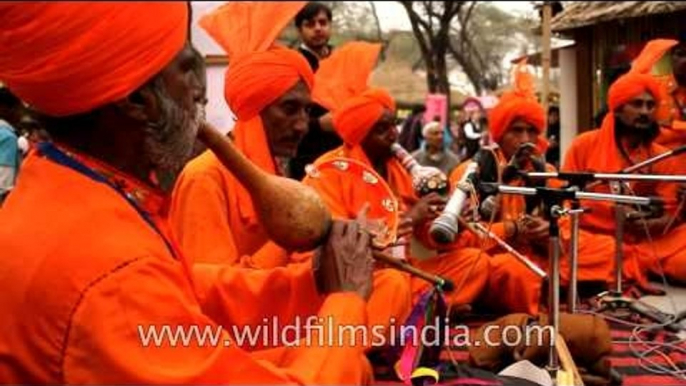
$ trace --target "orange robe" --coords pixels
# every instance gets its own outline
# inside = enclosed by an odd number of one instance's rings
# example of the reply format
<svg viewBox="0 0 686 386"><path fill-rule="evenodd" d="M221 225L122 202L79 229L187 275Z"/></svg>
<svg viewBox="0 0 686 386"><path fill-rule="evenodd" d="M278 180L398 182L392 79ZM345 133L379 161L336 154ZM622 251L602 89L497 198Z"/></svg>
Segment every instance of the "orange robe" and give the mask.
<svg viewBox="0 0 686 386"><path fill-rule="evenodd" d="M353 384L370 381L370 366L364 357L361 344L330 347L295 347L283 350L278 360L265 361L259 357L264 353L251 353L233 345L223 345L225 339L233 337L232 326L260 326L264 317L276 317L281 324L295 321L296 316L332 316L335 324L366 324L365 302L354 293L339 293L324 297L318 295L310 269L305 264L291 269L245 270L225 265L190 264L158 233L115 190L84 175L33 153L26 160L15 191L1 210L3 225L0 229L0 277L5 286L0 295L0 358L0 379L8 383L133 384L170 383L277 384ZM157 326L209 328L220 332L218 346L191 339L188 345L164 343L160 346L144 346L139 329ZM152 193L143 207L163 234L165 228L161 213L163 200ZM133 185L131 192L147 193L144 187Z"/></svg>
<svg viewBox="0 0 686 386"><path fill-rule="evenodd" d="M677 220L666 235L658 234L651 235L653 241L652 245L645 237L637 241L625 233L624 244L624 263L623 270L625 277L635 280L642 284L646 284L648 271L659 275L661 266L667 276L682 281L686 281L686 225ZM604 128L584 133L576 138L567 152L563 166L564 171L582 171L614 173L630 165L619 156L617 151L610 148L615 142L607 140ZM583 202L583 205L592 208L592 212L582 216L581 226L590 231L614 235L616 225L612 203L596 201ZM646 196L658 195L664 199L666 212L674 215L677 205L677 183L631 183L630 185L636 194ZM685 174L684 169L675 158L660 161L642 172L654 174ZM637 163L668 150L662 146L654 143L649 146L639 147L628 156ZM605 193L610 193L609 184L603 184L590 191Z"/></svg>
<svg viewBox="0 0 686 386"><path fill-rule="evenodd" d="M252 206L252 201L236 178L223 166L211 150L207 150L187 164L180 176L174 189L170 214L170 223L184 253L195 262L235 265L248 268L267 269L286 265L289 261L288 252L268 240L266 232L259 222Z"/></svg>
<svg viewBox="0 0 686 386"><path fill-rule="evenodd" d="M490 308L504 309L508 312L524 312L537 315L542 297L543 280L514 256L491 240L484 246L491 257L488 261L490 265L490 274L485 298L483 299ZM579 237L577 275L579 281L610 281L612 271L611 258L613 251L613 241L610 237L597 236L581 231ZM509 236L506 232L505 221L513 221L525 213L525 201L523 196L500 194L499 198L501 211L491 227L491 231L545 271L549 271L549 257L528 245L513 244L508 240ZM560 277L562 286L569 282L570 269L569 258L569 249L571 233L568 218L563 218L560 223L562 246L560 264ZM463 245L471 245L478 247L482 242L478 237L468 231L462 230L457 241ZM450 177L451 185L455 185L462 177L469 161L457 167ZM506 165L506 161L500 150L496 148L495 153L501 170ZM549 171L554 171L553 165L547 165ZM555 182L549 184L555 187Z"/></svg>
<svg viewBox="0 0 686 386"><path fill-rule="evenodd" d="M465 304L473 302L482 292L488 279L488 266L485 256L479 256L479 250L470 248L452 251L433 258L422 260L409 257L411 263L417 267L452 280L456 286L463 285L455 291L446 294L446 300L453 304ZM323 177L315 180L306 178L304 182L314 187L320 194L326 204L337 218L354 218L365 202L369 202L380 199L371 193L365 195L351 187L358 181L341 176L335 179L327 179ZM401 205L401 210L406 209L405 201L416 199L412 184L411 177L397 159L390 159L388 163L388 172L387 181ZM325 154L315 162L321 162L332 158L341 157L353 159L371 166L370 162L359 145L351 146L344 145ZM422 279L412 277L411 282L413 296L415 300L432 285ZM428 226L419 226L415 233L419 240L425 242L428 238L426 232Z"/></svg>
<svg viewBox="0 0 686 386"><path fill-rule="evenodd" d="M304 255L292 256L269 239L258 218L249 194L238 181L220 162L212 152L208 151L189 163L184 169L174 189L170 218L184 254L190 256L197 262L223 263L260 269L268 269L306 261ZM392 320L402 323L412 310L409 285L402 274L394 270L384 269L375 272L373 293L368 303L370 326L377 325L389 326ZM254 163L269 173L276 174L276 169L267 145L265 133L261 123L255 120L245 123L239 122L234 131L236 147L240 150Z"/></svg>
<svg viewBox="0 0 686 386"><path fill-rule="evenodd" d="M656 112L656 116L661 128L660 134L656 140L657 143L671 149L681 146L686 144L686 114L683 110L686 106L686 88L679 86L672 74L658 78L660 85L661 99Z"/></svg>

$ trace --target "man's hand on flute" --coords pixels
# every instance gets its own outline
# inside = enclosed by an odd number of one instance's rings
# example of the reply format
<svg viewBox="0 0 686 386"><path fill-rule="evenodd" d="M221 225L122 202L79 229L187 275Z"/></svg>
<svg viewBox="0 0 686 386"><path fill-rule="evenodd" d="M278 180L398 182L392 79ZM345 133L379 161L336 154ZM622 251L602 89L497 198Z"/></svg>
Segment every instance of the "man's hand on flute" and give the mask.
<svg viewBox="0 0 686 386"><path fill-rule="evenodd" d="M367 301L372 293L372 274L374 266L371 245L371 234L362 224L366 224L366 212L368 208L363 210L355 221L343 220L334 220L330 234L325 244L315 255L313 263L313 269L319 293L328 294L339 292L354 292Z"/></svg>

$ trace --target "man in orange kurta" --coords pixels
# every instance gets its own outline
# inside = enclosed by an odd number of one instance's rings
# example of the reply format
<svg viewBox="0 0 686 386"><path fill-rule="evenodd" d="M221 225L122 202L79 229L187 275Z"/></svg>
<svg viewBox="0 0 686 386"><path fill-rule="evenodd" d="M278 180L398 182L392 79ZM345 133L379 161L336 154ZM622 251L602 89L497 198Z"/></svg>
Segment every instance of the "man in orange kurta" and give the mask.
<svg viewBox="0 0 686 386"><path fill-rule="evenodd" d="M334 127L342 138L345 144L341 147L325 154L316 161L314 165L338 157L353 159L373 168L388 184L399 202L402 215L402 227L419 237L418 239L428 244L428 226L437 213L431 209L445 203L440 196L432 195L419 199L415 193L410 175L391 151L391 145L397 141L398 134L394 125L395 103L391 96L383 89L369 89L356 96L352 97L334 111ZM446 300L452 304L467 304L473 302L482 291L489 275L486 257L479 254L478 249L464 249L422 260L409 257L410 262L419 268L452 280L457 287L455 291L446 294ZM372 190L354 189L353 185L360 182L342 175L328 177L314 178L308 177L303 181L315 188L336 217L343 218L351 218L366 202L377 203L382 199ZM413 294L416 299L429 288L431 284L414 276L411 280Z"/></svg>
<svg viewBox="0 0 686 386"><path fill-rule="evenodd" d="M234 327L261 326L265 317L283 325L308 316L332 317L324 322L322 333L345 324L365 324L372 267L366 234L357 237L359 224L335 222L318 269L307 265L270 271L242 270L226 265L191 264L177 248L164 222L170 184L190 155L197 132L205 139L209 132L198 124L204 89L197 73L204 70L202 57L188 42L188 5L183 2L131 3L38 2L22 4L1 4L0 77L13 92L46 116L45 124L55 143L42 143L27 158L15 190L0 211L4 223L0 230L0 276L5 288L0 294L0 379L5 383L30 384L211 384L359 384L371 380L360 337L334 346L320 345L315 332L311 346L302 345L281 351L280 357L263 360L263 352L253 354L240 347ZM189 340L171 341L183 327ZM335 264L340 264L349 273L337 274ZM156 327L160 340L149 334ZM345 254L360 247L360 253Z"/></svg>
<svg viewBox="0 0 686 386"><path fill-rule="evenodd" d="M565 156L563 171L614 173L668 150L654 141L659 131L655 116L655 110L660 100L659 83L650 75L631 70L612 84L608 93L608 105L610 109L599 129L583 133L575 139ZM637 218L627 219L625 223L625 236L623 241L624 259L623 269L625 277L642 285L646 284L648 272L659 276L662 272L670 279L684 283L686 278L686 224L676 219L677 195L677 184L666 182L652 183L629 183L629 190L625 189L624 194L636 194L642 196L660 196L665 202L664 208L655 211L645 222ZM581 226L593 232L614 234L615 229L614 204L605 202L587 202L582 205L590 207L593 211L582 216ZM685 174L683 167L674 158L665 160L646 168L639 172L654 174ZM610 193L610 186L606 183L595 187L592 191ZM633 208L627 208L627 212L633 212Z"/></svg>
<svg viewBox="0 0 686 386"><path fill-rule="evenodd" d="M294 156L299 142L307 131L310 96L314 76L306 60L297 51L271 46L278 33L304 4L300 2L243 4L237 2L225 5L202 20L201 25L228 51L232 64L226 75L225 96L229 106L238 118L233 134L236 147L255 164L267 173L284 175L285 159ZM207 151L186 165L174 190L170 215L171 222L184 253L201 262L233 265L257 269L269 269L295 263L290 254L271 241L260 223L250 195L240 183L220 162L212 152ZM370 315L370 325L388 325L391 319L402 323L412 310L409 285L402 274L393 270L385 269L375 272L375 290L368 304ZM240 26L243 20L261 20L266 23L252 23L237 29L226 26ZM275 17L273 12L282 6L286 11Z"/></svg>
<svg viewBox="0 0 686 386"><path fill-rule="evenodd" d="M553 165L545 165L539 160L537 166L532 159L526 156L526 151L518 153L519 148L526 144L535 144L540 155L544 153L546 144L542 137L545 124L545 111L535 98L530 75L518 66L515 71L515 89L507 92L489 114L489 129L497 146L492 149L482 150L484 157L492 157L497 168L493 171L481 170L483 179L487 174L494 174L494 180L516 186L523 186L523 181L517 178L511 181L504 181L505 169L511 161L515 161L521 171L554 171ZM498 311L538 314L542 296L543 280L522 262L493 242L488 242L487 251L490 255L490 274L484 300L487 306ZM548 221L535 209L528 213L524 196L499 194L496 198L497 208L493 214L492 232L505 241L543 270L548 271ZM595 237L582 231L579 240L578 281L608 281L611 276L612 240L607 237ZM570 236L568 224L564 218L561 222L563 255L560 266L561 280L563 286L569 278L568 249ZM483 241L463 229L458 240L463 245L477 245ZM453 185L460 181L467 167L468 161L461 165L451 174L450 179Z"/></svg>

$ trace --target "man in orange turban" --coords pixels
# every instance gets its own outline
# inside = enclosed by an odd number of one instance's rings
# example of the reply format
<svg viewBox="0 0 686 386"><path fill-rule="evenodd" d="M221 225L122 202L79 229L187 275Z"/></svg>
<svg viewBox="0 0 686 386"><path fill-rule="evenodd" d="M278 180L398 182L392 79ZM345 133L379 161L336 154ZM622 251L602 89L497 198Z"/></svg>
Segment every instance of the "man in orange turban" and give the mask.
<svg viewBox="0 0 686 386"><path fill-rule="evenodd" d="M583 133L575 139L566 154L563 166L563 171L580 172L614 173L668 150L655 142L659 129L655 114L661 95L659 85L653 76L638 70L634 64L632 70L613 83L608 92L608 105L610 109L599 129ZM624 276L642 286L647 285L647 274L665 275L675 281L686 283L686 225L676 219L677 195L677 184L665 182L650 183L629 183L623 194L636 194L642 196L661 196L666 204L662 208L652 208L648 215L627 217L624 224L625 234L622 244L625 259L623 268ZM613 203L592 201L582 203L593 210L580 218L583 229L598 233L614 234L616 226ZM655 174L685 174L682 167L673 157L648 167L640 172ZM596 187L591 191L607 193L611 191L607 183ZM633 212L632 208L627 208L627 212Z"/></svg>
<svg viewBox="0 0 686 386"><path fill-rule="evenodd" d="M398 139L398 133L395 127L395 101L384 89L369 88L333 107L333 119L334 127L344 141L344 145L325 154L317 160L315 164L340 157L356 160L372 168L386 181L400 203L401 225L398 231L399 238L413 234L433 248L428 241L428 226L445 202L436 192L421 198L416 196L410 174L393 154L391 147ZM446 300L452 304L461 305L471 303L482 291L488 279L488 265L486 259L475 248L444 254L424 260L408 258L410 262L422 269L452 280L457 286L456 290L446 294ZM306 178L305 183L315 187L336 218L350 218L366 202L379 202L384 198L376 196L376 191L369 189L361 192L353 187L357 180L345 176L333 177L323 176L319 178ZM410 281L415 302L432 285L422 279L412 277ZM403 254L408 257L406 249Z"/></svg>
<svg viewBox="0 0 686 386"><path fill-rule="evenodd" d="M504 94L498 103L490 112L489 127L496 146L490 149L483 149L480 155L480 178L484 181L492 181L521 187L525 182L518 178L510 178L507 171L513 168L523 171L553 171L554 167L541 161L537 155L545 153L546 145L543 135L545 124L545 111L537 101L534 92L533 77L526 71L525 62L516 66L514 76L514 89ZM487 251L490 255L490 273L484 304L498 311L513 312L524 312L534 315L538 313L542 297L543 279L518 259L492 242ZM488 215L493 219L492 230L496 235L510 244L518 251L544 270L548 269L548 220L538 210L535 202L527 202L524 197L513 195L494 195L495 205ZM596 238L582 232L579 242L578 280L583 281L607 281L611 273L612 240L608 238ZM457 184L465 172L469 160L460 166L450 176L451 184ZM473 234L463 231L459 237L462 244L471 245L481 242ZM561 277L563 284L568 280L568 258L562 257L561 262ZM568 245L570 235L566 222L561 221L563 245Z"/></svg>
<svg viewBox="0 0 686 386"><path fill-rule="evenodd" d="M191 154L197 132L202 139L214 134L200 123L204 88L198 73L204 71L203 59L188 41L188 4L183 2L118 3L36 2L0 4L0 80L43 115L54 143L41 143L26 159L15 190L2 209L3 226L0 230L0 276L6 288L0 294L0 380L20 384L140 384L161 383L358 384L369 380L369 365L363 361L361 337L333 347L319 345L316 331L310 348L302 344L283 351L278 361L264 361L265 353L249 353L235 340L237 332L272 318L281 325L294 323L298 317L319 315L327 321L319 331L333 333L342 324L365 324L372 269L368 235L360 234L357 222L334 222L330 238L314 266L302 265L295 270L242 271L228 265L193 264L177 249L165 222L168 195L175 178ZM199 340L212 334L214 342Z"/></svg>
<svg viewBox="0 0 686 386"><path fill-rule="evenodd" d="M239 118L233 133L237 148L267 173L283 175L285 169L277 166L278 159L292 157L300 140L307 130L310 95L314 80L314 76L305 58L295 51L271 45L276 35L302 6L304 2L260 3L251 4L235 2L222 6L200 22L216 40L225 45L231 61L226 77L225 96L229 105ZM182 173L174 192L171 213L171 220L184 252L202 262L228 264L257 269L269 269L303 261L304 255L296 258L270 240L259 220L248 192L231 173L227 171L212 152L208 151L189 163ZM409 285L399 272L388 269L375 273L374 292L368 304L370 325L388 325L390 320L402 321L410 314L411 302ZM240 25L246 20L258 21L245 26Z"/></svg>
<svg viewBox="0 0 686 386"><path fill-rule="evenodd" d="M269 3L253 3L231 2L206 15L200 23L216 41L222 45L228 53L231 63L225 78L225 99L238 119L232 133L236 147L255 164L270 174L284 174L285 159L292 156L307 128L307 115L314 76L306 60L295 51L273 45L274 39L296 12L303 6L303 2ZM185 167L174 190L170 215L172 226L184 252L204 263L225 263L254 268L271 268L285 265L289 261L287 252L268 240L248 192L211 151L206 151Z"/></svg>

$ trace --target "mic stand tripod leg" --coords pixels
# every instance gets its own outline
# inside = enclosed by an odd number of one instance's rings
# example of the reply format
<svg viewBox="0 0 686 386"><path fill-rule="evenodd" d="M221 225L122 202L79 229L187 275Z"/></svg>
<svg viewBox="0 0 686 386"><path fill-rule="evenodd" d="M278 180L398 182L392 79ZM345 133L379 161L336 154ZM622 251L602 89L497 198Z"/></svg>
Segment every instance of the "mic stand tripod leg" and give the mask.
<svg viewBox="0 0 686 386"><path fill-rule="evenodd" d="M578 200L574 200L572 204L572 211L570 211L572 232L571 237L570 269L570 280L568 292L568 308L570 313L576 313L577 309L577 300L578 294L577 289L578 285L577 281L578 273L578 253L579 231L579 227L580 205Z"/></svg>
<svg viewBox="0 0 686 386"><path fill-rule="evenodd" d="M637 314L660 325L664 325L665 330L677 333L685 329L679 323L678 317L670 323L669 322L672 315L666 314L655 308L644 303L639 300L616 294L612 291L600 295L600 306L598 310L599 313L623 310Z"/></svg>
<svg viewBox="0 0 686 386"><path fill-rule="evenodd" d="M623 257L624 257L623 246L623 239L625 219L625 211L622 204L615 204L615 218L616 222L615 237L615 287L614 291L617 296L622 296L623 292L622 283Z"/></svg>
<svg viewBox="0 0 686 386"><path fill-rule="evenodd" d="M665 325L665 328L673 332L678 332L683 329L677 322L668 323L669 316L662 313L658 310L643 303L638 300L624 296L622 284L622 272L624 256L623 245L623 240L625 221L625 207L621 204L615 204L615 218L616 222L615 237L615 282L614 289L599 295L600 299L599 301L600 305L598 312L612 311L617 310L624 310L632 312L659 324ZM616 192L621 193L621 185L617 184L611 184Z"/></svg>
<svg viewBox="0 0 686 386"><path fill-rule="evenodd" d="M549 325L552 326L555 339L559 331L559 327L560 321L559 310L560 302L559 295L560 275L559 271L560 249L559 228L558 217L562 214L562 209L558 205L546 206L549 209L551 214L549 224L549 264L548 299ZM557 351L557 344L554 340L549 349L548 371L550 372L554 380L555 376L560 368L558 352Z"/></svg>

